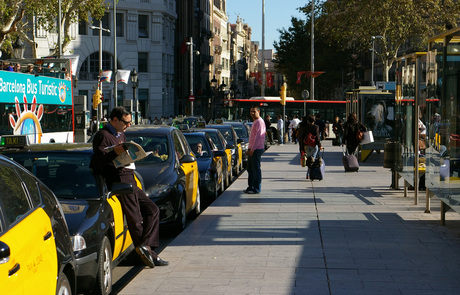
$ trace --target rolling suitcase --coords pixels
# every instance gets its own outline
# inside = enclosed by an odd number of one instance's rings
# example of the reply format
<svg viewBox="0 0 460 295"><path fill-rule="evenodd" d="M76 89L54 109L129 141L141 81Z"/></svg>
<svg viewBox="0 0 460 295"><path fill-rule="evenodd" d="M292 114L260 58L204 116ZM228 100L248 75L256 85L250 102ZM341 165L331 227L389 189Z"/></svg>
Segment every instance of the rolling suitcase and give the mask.
<svg viewBox="0 0 460 295"><path fill-rule="evenodd" d="M343 165L345 169L345 172L357 172L359 169L359 165L358 160L356 156L352 154L348 154L348 150L346 153L343 149L343 145L342 147L343 155L342 159Z"/></svg>
<svg viewBox="0 0 460 295"><path fill-rule="evenodd" d="M309 178L312 182L314 180L318 180L320 181L324 178L325 170L325 163L323 157L317 156L317 157L314 162L309 168ZM324 156L324 150L323 148L322 156Z"/></svg>

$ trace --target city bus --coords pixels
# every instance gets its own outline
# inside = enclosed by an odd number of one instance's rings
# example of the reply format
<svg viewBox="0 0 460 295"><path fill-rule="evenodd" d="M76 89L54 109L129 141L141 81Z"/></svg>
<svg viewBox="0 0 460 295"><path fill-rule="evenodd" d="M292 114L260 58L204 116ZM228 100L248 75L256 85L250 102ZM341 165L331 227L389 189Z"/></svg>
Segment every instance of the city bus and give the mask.
<svg viewBox="0 0 460 295"><path fill-rule="evenodd" d="M28 143L70 142L74 142L74 125L73 92L70 59L38 59L28 60L22 59L20 60L6 60L0 61L3 70L0 70L0 111L2 115L0 123L0 136L5 135L27 135Z"/></svg>
<svg viewBox="0 0 460 295"><path fill-rule="evenodd" d="M266 115L270 115L272 121L276 123L276 117L283 114L283 107L280 102L281 101L280 97L259 97L261 96L248 99L230 99L223 109L221 116L229 120L252 120L249 113L252 106L259 106L261 110L260 116L264 118ZM342 120L345 119L346 101L336 100L296 100L291 97L286 97L285 113L288 118L292 118L296 114L300 120L306 115L315 114L320 114L323 120L332 122L336 116L339 116Z"/></svg>

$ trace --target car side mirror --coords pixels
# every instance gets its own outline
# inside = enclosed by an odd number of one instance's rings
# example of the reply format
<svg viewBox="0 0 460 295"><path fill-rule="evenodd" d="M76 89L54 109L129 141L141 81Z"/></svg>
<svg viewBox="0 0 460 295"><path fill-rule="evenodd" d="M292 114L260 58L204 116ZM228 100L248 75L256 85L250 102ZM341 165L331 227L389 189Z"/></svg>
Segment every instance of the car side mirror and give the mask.
<svg viewBox="0 0 460 295"><path fill-rule="evenodd" d="M238 144L243 143L244 143L244 140L240 138L237 140L237 142Z"/></svg>
<svg viewBox="0 0 460 295"><path fill-rule="evenodd" d="M184 155L179 161L181 164L186 163L192 163L196 161L196 158L194 156L190 155Z"/></svg>
<svg viewBox="0 0 460 295"><path fill-rule="evenodd" d="M10 250L9 246L5 243L1 241L0 242L0 265L8 262L10 258Z"/></svg>
<svg viewBox="0 0 460 295"><path fill-rule="evenodd" d="M217 150L219 151L214 151L214 156L220 157L224 157L226 155L225 151Z"/></svg>
<svg viewBox="0 0 460 295"><path fill-rule="evenodd" d="M109 198L115 195L121 195L132 194L134 190L133 189L132 184L128 183L123 183L117 182L112 184L112 189L109 193Z"/></svg>

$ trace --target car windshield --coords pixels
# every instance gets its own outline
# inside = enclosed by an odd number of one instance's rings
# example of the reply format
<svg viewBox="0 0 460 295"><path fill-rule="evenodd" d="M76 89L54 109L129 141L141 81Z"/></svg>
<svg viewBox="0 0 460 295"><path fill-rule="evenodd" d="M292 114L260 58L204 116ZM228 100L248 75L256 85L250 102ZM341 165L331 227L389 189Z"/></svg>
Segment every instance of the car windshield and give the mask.
<svg viewBox="0 0 460 295"><path fill-rule="evenodd" d="M211 156L211 152L208 144L206 144L206 138L200 135L188 134L184 134L185 137L187 141L192 149L193 154L198 158L210 158Z"/></svg>
<svg viewBox="0 0 460 295"><path fill-rule="evenodd" d="M170 159L170 150L168 142L166 135L162 134L154 135L156 134L148 134L126 133L127 140L132 141L141 145L146 152L152 152L149 156L135 163L146 163L150 164L155 163L161 163Z"/></svg>
<svg viewBox="0 0 460 295"><path fill-rule="evenodd" d="M239 138L248 138L249 136L247 129L243 124L239 125L232 125Z"/></svg>
<svg viewBox="0 0 460 295"><path fill-rule="evenodd" d="M91 153L43 152L29 152L25 153L9 154L7 155L30 171L51 189L58 198L87 199L93 199L101 197L98 192L96 180L89 167L91 157Z"/></svg>
<svg viewBox="0 0 460 295"><path fill-rule="evenodd" d="M228 128L226 127L217 127L217 129L219 129L224 137L228 142L234 142L233 132L232 131L231 126L228 126Z"/></svg>

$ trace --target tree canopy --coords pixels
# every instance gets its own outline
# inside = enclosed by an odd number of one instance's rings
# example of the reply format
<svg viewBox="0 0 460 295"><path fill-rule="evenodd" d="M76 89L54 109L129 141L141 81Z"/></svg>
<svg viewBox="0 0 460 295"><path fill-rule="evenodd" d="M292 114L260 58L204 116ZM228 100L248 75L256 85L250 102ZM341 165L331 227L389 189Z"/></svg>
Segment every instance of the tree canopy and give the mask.
<svg viewBox="0 0 460 295"><path fill-rule="evenodd" d="M0 0L0 47L11 51L11 47L12 41L19 37L25 40L35 49L35 43L28 33L34 26L39 26L50 32L56 31L58 11L59 9L58 0ZM64 52L71 40L70 35L70 25L81 20L88 21L89 14L95 19L99 19L103 16L108 4L103 0L61 0L61 16L62 38L62 48ZM59 44L55 44L55 48L53 54L57 54Z"/></svg>
<svg viewBox="0 0 460 295"><path fill-rule="evenodd" d="M379 36L375 41L382 50L374 53L380 58L385 68L384 79L388 82L388 72L403 46L408 46L409 50L415 50L426 47L427 39L451 28L457 26L457 21L460 17L460 2L453 0L420 0L416 1L398 0L326 0L318 3L316 7L317 18L316 27L320 27L322 32L328 32L329 42L342 44L342 46L348 46L352 43L359 48L368 51L370 47L372 37ZM302 9L308 15L311 11L311 2Z"/></svg>
<svg viewBox="0 0 460 295"><path fill-rule="evenodd" d="M274 47L277 53L275 61L276 68L285 75L287 81L289 94L297 99L301 99L301 94L304 89L310 90L310 80L306 76L302 76L301 83L297 85L297 72L306 71L310 71L311 67L311 24L307 21L300 20L296 18L291 18L291 25L287 30L283 28L279 30L280 36L279 41L274 43ZM323 32L315 31L315 71L322 71L326 72L315 79L315 98L326 100L336 98L343 98L343 93L350 79L346 74L352 65L351 60L351 53L338 46L329 44ZM341 93L336 94L337 89L342 89Z"/></svg>

